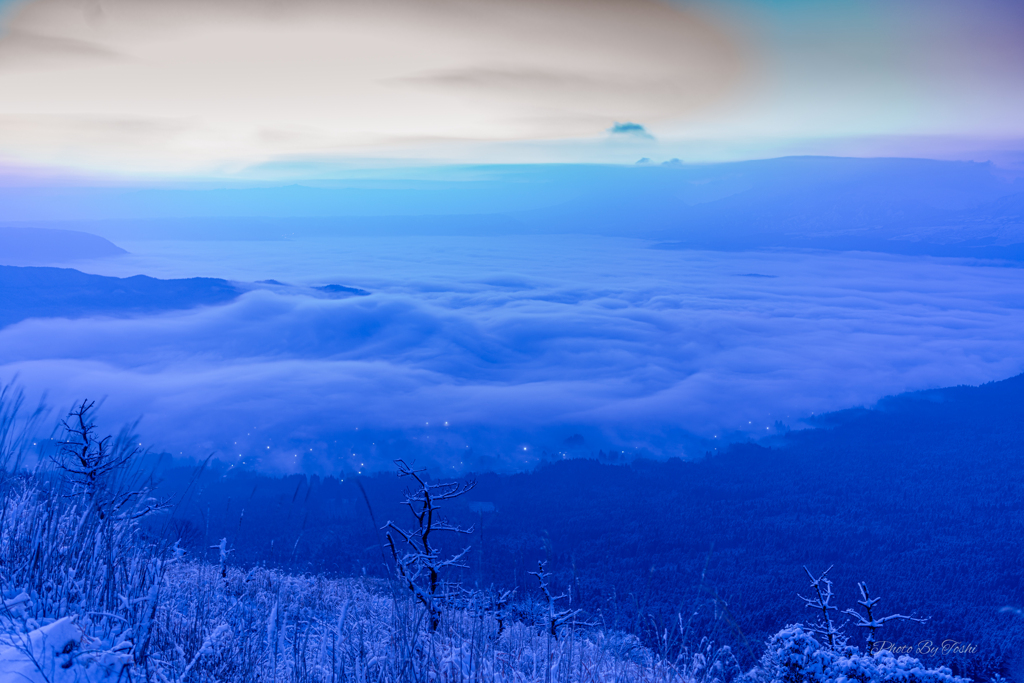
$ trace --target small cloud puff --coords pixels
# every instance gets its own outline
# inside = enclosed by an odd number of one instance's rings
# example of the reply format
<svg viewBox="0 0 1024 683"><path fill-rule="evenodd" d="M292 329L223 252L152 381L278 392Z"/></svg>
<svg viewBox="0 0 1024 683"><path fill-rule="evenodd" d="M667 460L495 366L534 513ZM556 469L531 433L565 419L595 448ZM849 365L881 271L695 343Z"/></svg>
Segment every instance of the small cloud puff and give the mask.
<svg viewBox="0 0 1024 683"><path fill-rule="evenodd" d="M606 131L613 135L626 135L639 138L653 140L654 136L649 133L643 125L632 122L615 122L612 127Z"/></svg>

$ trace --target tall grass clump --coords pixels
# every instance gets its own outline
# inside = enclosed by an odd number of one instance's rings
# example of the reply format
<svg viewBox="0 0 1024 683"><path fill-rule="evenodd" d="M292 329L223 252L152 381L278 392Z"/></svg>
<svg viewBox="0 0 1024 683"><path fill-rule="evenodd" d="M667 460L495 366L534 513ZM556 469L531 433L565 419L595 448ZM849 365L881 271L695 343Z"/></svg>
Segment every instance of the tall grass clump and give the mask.
<svg viewBox="0 0 1024 683"><path fill-rule="evenodd" d="M126 429L116 438L98 437L92 420L93 404L86 402L70 412L53 439L31 442L44 411L23 415L23 396L7 386L0 395L0 464L0 588L4 601L1 611L4 635L0 645L0 662L32 662L43 680L74 669L76 675L88 669L90 677L121 673L131 665L144 670L150 665L152 625L167 562L140 541L140 520L160 509L133 463L132 433ZM38 661L46 658L59 638L60 671L44 672L58 663Z"/></svg>

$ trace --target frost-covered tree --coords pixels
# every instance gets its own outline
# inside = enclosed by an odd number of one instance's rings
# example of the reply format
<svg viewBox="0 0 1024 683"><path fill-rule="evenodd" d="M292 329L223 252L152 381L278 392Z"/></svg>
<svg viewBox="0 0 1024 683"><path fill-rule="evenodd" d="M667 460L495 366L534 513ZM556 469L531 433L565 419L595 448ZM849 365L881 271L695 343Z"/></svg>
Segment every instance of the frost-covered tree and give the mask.
<svg viewBox="0 0 1024 683"><path fill-rule="evenodd" d="M557 639L559 628L575 619L582 611L577 609L558 609L557 602L567 597L565 594L553 595L551 590L549 581L551 573L545 571L545 564L542 560L538 565L538 571L527 573L537 578L544 599L545 615L545 627L549 635Z"/></svg>
<svg viewBox="0 0 1024 683"><path fill-rule="evenodd" d="M828 647L834 650L845 644L845 638L834 622L830 613L839 609L830 603L834 595L831 580L826 576L833 566L831 566L816 577L815 577L805 565L804 569L810 581L810 586L816 593L811 597L798 596L811 608L821 612L821 616L816 623L808 627L807 631L824 637Z"/></svg>
<svg viewBox="0 0 1024 683"><path fill-rule="evenodd" d="M389 520L384 527L396 574L405 586L428 611L431 632L436 631L440 623L440 602L448 597L441 577L446 569L466 566L464 559L469 550L468 546L453 556L443 557L432 535L436 532L450 532L458 534L472 534L474 528L465 529L447 522L440 514L441 503L464 495L475 487L475 482L457 482L429 483L425 477L425 470L414 469L401 460L395 460L398 476L413 479L416 488L407 489L404 502L416 521L416 527L405 529Z"/></svg>
<svg viewBox="0 0 1024 683"><path fill-rule="evenodd" d="M124 429L116 440L110 435L101 437L93 420L95 402L84 400L61 421L62 433L53 460L75 492L82 492L91 502L100 518L120 509L133 499L141 495L140 491L119 489L116 475L123 475L129 463L141 451L134 443L130 428Z"/></svg>
<svg viewBox="0 0 1024 683"><path fill-rule="evenodd" d="M866 683L968 683L967 679L955 677L947 667L927 668L918 660L907 655L897 656L890 650L876 647L876 630L889 621L898 619L922 622L926 619L896 614L878 618L874 612L880 598L871 598L865 583L858 584L862 598L858 603L866 610L866 616L848 608L842 613L855 617L857 626L868 629L867 650L863 652L849 643L831 615L839 609L831 603L833 598L832 581L826 577L832 566L817 576L804 567L815 594L811 597L799 596L807 605L821 613L815 624L808 626L797 624L788 626L770 638L759 665L746 676L747 680L758 683L834 683L842 681L860 681Z"/></svg>

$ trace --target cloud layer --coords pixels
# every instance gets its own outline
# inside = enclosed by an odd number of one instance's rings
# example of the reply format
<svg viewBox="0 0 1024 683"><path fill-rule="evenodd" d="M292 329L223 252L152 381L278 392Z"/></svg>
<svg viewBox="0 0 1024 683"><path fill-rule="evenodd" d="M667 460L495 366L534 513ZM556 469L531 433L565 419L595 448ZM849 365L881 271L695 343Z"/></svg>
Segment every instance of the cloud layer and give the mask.
<svg viewBox="0 0 1024 683"><path fill-rule="evenodd" d="M124 245L136 254L107 271L142 269L160 276L223 275L249 281L269 278L302 285L343 284L369 289L371 296L338 299L308 296L286 286L254 290L227 305L132 319L31 320L0 330L0 376L18 375L34 391L50 390L51 402L62 405L82 396L109 396L103 411L111 421L143 416L146 441L177 452L217 451L223 455L280 466L320 468L381 467L401 449L463 467L465 449L512 466L529 461L542 447L556 453L563 439L579 431L592 447L632 449L664 455L692 455L725 436L774 433L776 419L794 426L811 413L868 403L900 391L999 379L1024 371L1024 311L1019 302L1024 270L940 260L846 254L735 254L652 250L645 241L590 237L375 239L279 243L196 243Z"/></svg>

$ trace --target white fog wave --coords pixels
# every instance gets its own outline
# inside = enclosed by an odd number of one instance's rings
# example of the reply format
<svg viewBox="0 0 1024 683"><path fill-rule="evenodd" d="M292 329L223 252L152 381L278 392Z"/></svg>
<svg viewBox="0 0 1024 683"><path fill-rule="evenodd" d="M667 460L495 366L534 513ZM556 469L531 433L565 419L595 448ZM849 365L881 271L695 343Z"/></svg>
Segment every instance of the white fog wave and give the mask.
<svg viewBox="0 0 1024 683"><path fill-rule="evenodd" d="M340 458L352 468L353 449L362 468L386 467L398 446L383 450L373 438L429 450L434 458L460 458L464 448L514 467L544 449L557 453L562 438L586 433L588 447L617 448L661 456L692 456L718 438L775 434L781 425L798 426L813 413L869 404L890 393L1001 379L1024 370L1024 308L1015 293L1024 290L1024 269L963 261L850 253L722 253L655 250L639 239L532 237L229 243L140 243L127 245L133 256L91 263L82 270L112 275L219 276L247 282L272 278L291 286L251 289L229 304L133 318L33 319L0 330L0 377L13 377L57 406L84 397L106 397L102 414L115 423L143 415L141 434L156 447L193 455L202 449L287 470ZM333 283L367 289L371 295L328 299L307 287Z"/></svg>

